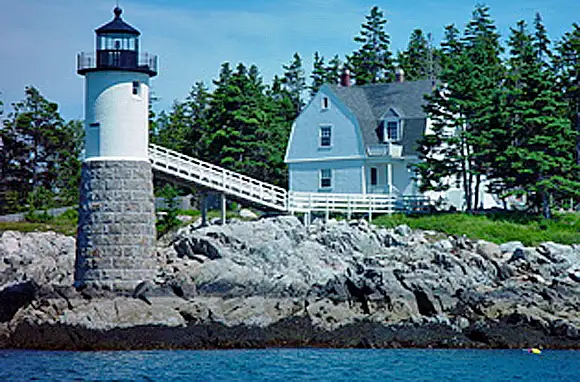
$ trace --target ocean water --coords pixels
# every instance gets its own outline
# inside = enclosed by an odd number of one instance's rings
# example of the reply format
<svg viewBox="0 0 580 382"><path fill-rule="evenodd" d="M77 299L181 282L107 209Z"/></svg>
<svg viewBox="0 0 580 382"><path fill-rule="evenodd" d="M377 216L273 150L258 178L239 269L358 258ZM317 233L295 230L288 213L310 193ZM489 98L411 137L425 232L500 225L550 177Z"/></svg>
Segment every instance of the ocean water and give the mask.
<svg viewBox="0 0 580 382"><path fill-rule="evenodd" d="M540 355L529 354L521 350L466 350L388 349L382 350L364 349L266 349L260 350L170 351L67 352L0 350L0 381L484 381L580 381L580 351L556 351L546 350Z"/></svg>

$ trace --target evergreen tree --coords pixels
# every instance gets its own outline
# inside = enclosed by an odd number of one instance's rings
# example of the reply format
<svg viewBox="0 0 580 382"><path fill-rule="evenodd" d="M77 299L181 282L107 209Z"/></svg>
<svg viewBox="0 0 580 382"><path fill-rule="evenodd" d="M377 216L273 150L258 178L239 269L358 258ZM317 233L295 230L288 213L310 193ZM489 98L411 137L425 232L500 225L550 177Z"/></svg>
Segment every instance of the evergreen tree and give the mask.
<svg viewBox="0 0 580 382"><path fill-rule="evenodd" d="M348 59L348 63L357 85L362 85L372 83L389 82L394 79L394 67L389 49L390 43L390 38L384 29L387 22L381 10L376 6L371 9L370 14L366 16L366 22L362 24L360 35L355 37L353 40L361 45L359 49L353 53Z"/></svg>
<svg viewBox="0 0 580 382"><path fill-rule="evenodd" d="M337 54L330 60L329 60L328 64L325 69L325 83L331 84L335 84L339 83L343 66L343 63L338 54Z"/></svg>
<svg viewBox="0 0 580 382"><path fill-rule="evenodd" d="M504 71L500 59L501 48L495 26L489 16L487 7L477 5L460 41L457 37L457 30L452 26L446 28L446 41L442 44L443 66L440 77L445 86L436 90L428 99L426 110L433 123L434 136L425 136L420 141L420 158L424 161L417 166L422 190L437 189L442 190L450 187L453 181L460 181L465 197L465 205L468 211L478 207L482 181L496 152L493 150L494 134L501 130L501 111L498 106L500 95L500 86Z"/></svg>
<svg viewBox="0 0 580 382"><path fill-rule="evenodd" d="M285 70L282 82L290 97L295 107L296 117L299 113L304 105L302 96L306 86L305 72L302 66L302 59L298 53L294 53L292 61L287 65L283 65L283 69Z"/></svg>
<svg viewBox="0 0 580 382"><path fill-rule="evenodd" d="M408 46L406 50L398 53L397 62L399 67L403 69L405 74L405 80L412 81L426 79L430 78L433 73L433 58L428 41L421 29L415 29L412 33L409 40Z"/></svg>
<svg viewBox="0 0 580 382"><path fill-rule="evenodd" d="M551 218L550 198L580 197L580 183L577 178L578 170L574 160L575 133L567 116L566 104L557 88L555 76L548 60L552 55L549 46L549 42L540 18L535 17L535 34L528 33L524 22L520 21L512 32L509 42L511 56L509 62L509 73L505 85L505 108L506 124L510 146L505 149L499 171L508 189L519 190L526 193L532 205L547 218Z"/></svg>
<svg viewBox="0 0 580 382"><path fill-rule="evenodd" d="M51 203L57 205L67 204L77 200L78 178L80 171L80 162L79 158L82 145L82 128L79 122L65 123L58 112L58 105L45 99L35 87L26 87L25 92L25 99L12 105L14 109L3 122L3 126L0 130L0 138L2 142L2 176L0 182L3 192L0 196L4 198L17 199L20 206L25 205L31 193L46 195L50 194L57 198ZM8 204L5 200L1 200L0 205Z"/></svg>
<svg viewBox="0 0 580 382"><path fill-rule="evenodd" d="M567 32L559 43L555 60L558 73L558 81L561 86L562 91L568 104L568 116L572 123L573 128L576 133L576 146L575 150L576 162L580 167L580 25L574 23L571 32Z"/></svg>
<svg viewBox="0 0 580 382"><path fill-rule="evenodd" d="M55 146L57 157L57 161L56 165L57 177L54 184L56 196L58 199L55 204L59 205L70 206L77 204L79 199L79 189L81 173L82 160L81 160L84 143L84 129L83 122L78 120L72 120L67 122L62 126L62 130L58 134L58 142Z"/></svg>
<svg viewBox="0 0 580 382"><path fill-rule="evenodd" d="M310 95L313 96L317 93L320 88L326 81L326 77L327 73L324 61L324 57L320 56L318 51L314 53L313 69L311 75L311 80L312 80L310 88Z"/></svg>

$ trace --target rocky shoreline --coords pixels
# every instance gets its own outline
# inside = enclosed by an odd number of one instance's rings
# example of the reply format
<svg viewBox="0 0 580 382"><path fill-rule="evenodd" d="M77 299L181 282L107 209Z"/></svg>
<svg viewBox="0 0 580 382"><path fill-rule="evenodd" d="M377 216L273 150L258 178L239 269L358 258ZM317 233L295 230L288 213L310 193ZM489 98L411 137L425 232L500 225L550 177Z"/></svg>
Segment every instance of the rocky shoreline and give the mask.
<svg viewBox="0 0 580 382"><path fill-rule="evenodd" d="M445 236L435 232L413 231L405 225L389 229L372 226L364 221L336 221L304 227L295 217L285 216L249 222L234 221L224 226L217 225L201 228L187 227L158 243L156 279L147 282L135 296L123 296L103 290L86 289L78 292L71 287L75 248L74 238L52 233L23 233L8 231L0 234L0 348L88 350L119 349L193 349L291 347L364 347L518 348L541 346L545 348L580 349L580 245L567 246L548 242L532 249L516 242L499 245L487 242Z"/></svg>

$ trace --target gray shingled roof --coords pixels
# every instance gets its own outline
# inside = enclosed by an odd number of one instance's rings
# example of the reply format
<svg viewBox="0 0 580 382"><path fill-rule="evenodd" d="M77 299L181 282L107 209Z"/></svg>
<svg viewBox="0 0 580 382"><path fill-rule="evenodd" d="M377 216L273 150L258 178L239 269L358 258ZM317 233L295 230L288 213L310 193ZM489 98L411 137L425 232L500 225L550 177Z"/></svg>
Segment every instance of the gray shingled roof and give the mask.
<svg viewBox="0 0 580 382"><path fill-rule="evenodd" d="M422 107L425 103L424 95L432 92L432 81L427 79L419 81L344 87L331 84L331 89L344 104L357 118L360 125L365 146L380 144L379 125L381 117L392 108L398 113L403 120L403 134L401 143L403 147L403 155L417 155L417 140L424 134L426 122L425 115Z"/></svg>

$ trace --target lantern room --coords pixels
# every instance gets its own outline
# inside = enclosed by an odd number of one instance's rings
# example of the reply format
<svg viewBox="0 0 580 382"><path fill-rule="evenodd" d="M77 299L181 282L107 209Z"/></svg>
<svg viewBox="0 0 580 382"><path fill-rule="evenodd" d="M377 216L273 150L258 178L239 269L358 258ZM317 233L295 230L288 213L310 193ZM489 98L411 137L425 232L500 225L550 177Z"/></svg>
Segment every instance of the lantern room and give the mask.
<svg viewBox="0 0 580 382"><path fill-rule="evenodd" d="M78 55L78 73L83 75L89 71L102 70L114 70L135 71L147 73L151 78L157 74L157 56L139 52L139 40L140 32L124 21L121 16L122 12L121 8L117 7L113 11L114 15L114 19L110 22L96 29L96 54L83 52Z"/></svg>

